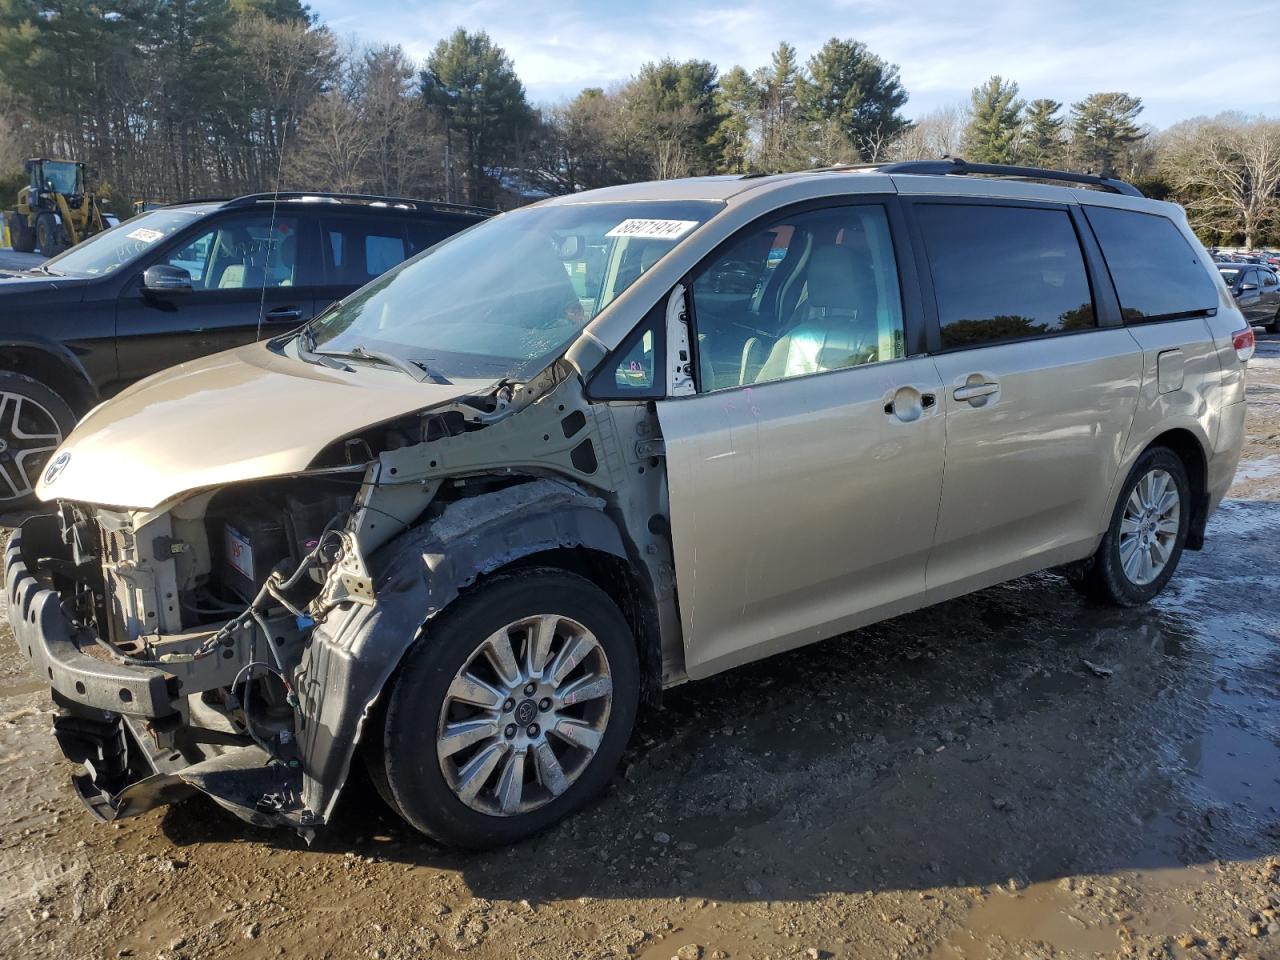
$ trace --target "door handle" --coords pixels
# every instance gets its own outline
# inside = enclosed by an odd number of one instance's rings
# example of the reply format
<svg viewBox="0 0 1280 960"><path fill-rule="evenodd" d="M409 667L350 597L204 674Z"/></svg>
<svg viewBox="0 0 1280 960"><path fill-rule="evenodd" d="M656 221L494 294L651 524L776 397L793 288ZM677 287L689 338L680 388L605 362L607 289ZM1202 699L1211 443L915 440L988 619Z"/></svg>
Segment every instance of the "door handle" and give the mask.
<svg viewBox="0 0 1280 960"><path fill-rule="evenodd" d="M955 389L953 394L954 400L966 402L980 401L999 392L999 384L994 382L979 382L977 383L968 383Z"/></svg>
<svg viewBox="0 0 1280 960"><path fill-rule="evenodd" d="M293 307L281 307L270 310L266 314L266 319L273 322L300 321L302 316L302 309Z"/></svg>

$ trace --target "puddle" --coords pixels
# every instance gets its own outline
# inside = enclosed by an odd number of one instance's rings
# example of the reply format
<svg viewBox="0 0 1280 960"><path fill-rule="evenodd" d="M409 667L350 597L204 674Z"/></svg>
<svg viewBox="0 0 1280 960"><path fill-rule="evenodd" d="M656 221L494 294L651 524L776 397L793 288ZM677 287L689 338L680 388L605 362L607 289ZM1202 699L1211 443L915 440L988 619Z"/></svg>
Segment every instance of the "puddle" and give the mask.
<svg viewBox="0 0 1280 960"><path fill-rule="evenodd" d="M28 681L17 682L0 686L0 701L7 700L47 691L49 687L48 682L33 679Z"/></svg>
<svg viewBox="0 0 1280 960"><path fill-rule="evenodd" d="M1210 717L1201 734L1184 748L1184 759L1197 780L1197 792L1212 803L1234 806L1264 820L1274 820L1280 813L1280 746L1272 733L1246 726L1254 716L1262 725L1267 722L1267 702L1234 689L1224 680L1222 685L1215 686L1210 701Z"/></svg>
<svg viewBox="0 0 1280 960"><path fill-rule="evenodd" d="M1041 881L1013 894L998 889L971 909L961 928L944 939L928 956L933 960L972 960L993 955L993 944L1033 944L1050 948L1051 955L1105 954L1110 955L1122 950L1132 935L1176 937L1194 926L1198 915L1186 903L1189 894L1200 884L1203 871L1197 868L1144 871L1120 881L1142 887L1148 893L1163 893L1164 909L1145 911L1140 917L1116 911L1114 900L1098 901L1089 880ZM1114 878L1101 878L1099 885L1112 885Z"/></svg>

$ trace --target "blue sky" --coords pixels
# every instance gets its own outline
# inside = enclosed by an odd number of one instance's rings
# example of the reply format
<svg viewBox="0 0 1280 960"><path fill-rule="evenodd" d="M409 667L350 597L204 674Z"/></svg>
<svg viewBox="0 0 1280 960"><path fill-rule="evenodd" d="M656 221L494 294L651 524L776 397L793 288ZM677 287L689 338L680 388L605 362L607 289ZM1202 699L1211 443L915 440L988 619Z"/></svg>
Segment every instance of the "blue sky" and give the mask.
<svg viewBox="0 0 1280 960"><path fill-rule="evenodd" d="M400 43L418 60L457 26L484 30L509 53L534 103L555 103L590 85L607 86L631 76L643 62L667 56L707 58L724 70L738 63L750 69L765 63L779 40L788 39L804 59L831 36L860 39L883 58L898 64L910 99L904 111L911 117L966 98L972 87L994 73L1017 80L1027 98L1046 96L1069 102L1098 90L1122 90L1142 97L1147 107L1141 119L1160 128L1194 115L1215 113L1226 107L1280 117L1280 0L1216 5L1199 0L1045 2L1008 0L815 0L617 0L607 3L596 0L435 2L431 0L311 0L312 7L346 42Z"/></svg>

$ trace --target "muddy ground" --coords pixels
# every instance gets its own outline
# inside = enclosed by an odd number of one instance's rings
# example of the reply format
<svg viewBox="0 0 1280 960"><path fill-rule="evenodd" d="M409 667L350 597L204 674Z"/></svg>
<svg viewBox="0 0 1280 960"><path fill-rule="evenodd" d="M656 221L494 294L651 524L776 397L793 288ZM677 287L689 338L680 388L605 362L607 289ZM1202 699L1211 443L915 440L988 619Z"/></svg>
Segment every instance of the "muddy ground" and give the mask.
<svg viewBox="0 0 1280 960"><path fill-rule="evenodd" d="M48 736L50 701L19 660L6 626L0 633L0 956L19 958L412 958L802 958L1280 957L1280 343L1265 336L1251 368L1249 442L1232 496L1212 521L1206 551L1187 555L1169 591L1151 610L1118 611L1086 607L1057 576L1038 575L670 692L664 711L642 718L621 774L586 813L515 849L468 856L439 851L396 822L366 786L349 791L337 821L310 848L291 834L252 829L202 799L109 827L91 822L66 784L70 771Z"/></svg>

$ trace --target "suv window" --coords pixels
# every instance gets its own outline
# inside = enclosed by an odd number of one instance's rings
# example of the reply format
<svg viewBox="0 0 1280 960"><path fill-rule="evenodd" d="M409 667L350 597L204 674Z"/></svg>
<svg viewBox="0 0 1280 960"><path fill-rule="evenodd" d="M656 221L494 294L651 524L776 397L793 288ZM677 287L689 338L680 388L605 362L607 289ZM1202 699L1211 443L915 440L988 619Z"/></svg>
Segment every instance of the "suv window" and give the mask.
<svg viewBox="0 0 1280 960"><path fill-rule="evenodd" d="M792 214L768 223L746 228L701 269L692 286L696 319L701 392L777 380L905 356L903 318L897 268L886 211L878 203L835 207Z"/></svg>
<svg viewBox="0 0 1280 960"><path fill-rule="evenodd" d="M922 203L915 208L930 262L944 349L968 347L1097 327L1092 297L1079 242L1069 214L1065 210L1011 206Z"/></svg>
<svg viewBox="0 0 1280 960"><path fill-rule="evenodd" d="M193 291L293 286L298 285L298 222L296 218L276 216L273 223L268 214L220 219L180 248L169 253L160 262L186 270L191 277Z"/></svg>
<svg viewBox="0 0 1280 960"><path fill-rule="evenodd" d="M405 229L403 222L389 222L376 219L325 219L323 229L332 282L357 286L361 286L400 263L408 257Z"/></svg>
<svg viewBox="0 0 1280 960"><path fill-rule="evenodd" d="M1280 285L1280 281L1275 274L1270 271L1264 270L1261 274L1264 286L1269 287Z"/></svg>
<svg viewBox="0 0 1280 960"><path fill-rule="evenodd" d="M1104 254L1126 320L1164 319L1204 312L1217 306L1217 294L1196 253L1173 222L1163 216L1089 205L1085 211Z"/></svg>

